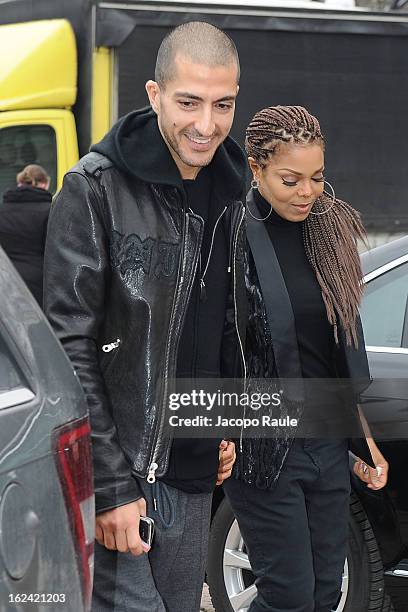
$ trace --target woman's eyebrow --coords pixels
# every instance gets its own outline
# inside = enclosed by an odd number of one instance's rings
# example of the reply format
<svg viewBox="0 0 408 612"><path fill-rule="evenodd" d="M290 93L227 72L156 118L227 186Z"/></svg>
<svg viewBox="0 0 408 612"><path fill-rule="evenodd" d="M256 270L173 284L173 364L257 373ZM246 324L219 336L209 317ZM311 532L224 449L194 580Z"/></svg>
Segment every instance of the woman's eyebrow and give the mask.
<svg viewBox="0 0 408 612"><path fill-rule="evenodd" d="M282 171L288 171L296 175L301 176L302 176L302 173L301 173L289 168L280 168L277 170ZM324 170L324 166L321 167L313 173L315 174Z"/></svg>

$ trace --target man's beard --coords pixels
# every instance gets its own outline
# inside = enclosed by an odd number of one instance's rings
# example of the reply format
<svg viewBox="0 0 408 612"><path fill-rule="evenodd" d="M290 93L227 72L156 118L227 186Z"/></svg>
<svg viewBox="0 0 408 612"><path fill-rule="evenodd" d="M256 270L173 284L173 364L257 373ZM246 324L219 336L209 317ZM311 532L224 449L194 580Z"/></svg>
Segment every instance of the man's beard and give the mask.
<svg viewBox="0 0 408 612"><path fill-rule="evenodd" d="M199 164L190 160L183 155L175 139L173 139L167 131L164 126L161 126L161 132L164 139L169 148L170 148L185 165L196 168L201 168L209 165L214 157L215 151L211 155L210 157Z"/></svg>

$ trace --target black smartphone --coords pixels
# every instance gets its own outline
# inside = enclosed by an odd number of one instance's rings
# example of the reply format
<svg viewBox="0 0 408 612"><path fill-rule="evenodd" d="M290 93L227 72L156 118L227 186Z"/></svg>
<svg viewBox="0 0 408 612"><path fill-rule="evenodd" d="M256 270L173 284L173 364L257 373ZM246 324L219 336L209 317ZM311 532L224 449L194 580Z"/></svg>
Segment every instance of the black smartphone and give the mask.
<svg viewBox="0 0 408 612"><path fill-rule="evenodd" d="M153 519L149 517L141 516L139 526L139 533L142 541L150 547L152 546L153 539L154 535L154 529L155 527Z"/></svg>

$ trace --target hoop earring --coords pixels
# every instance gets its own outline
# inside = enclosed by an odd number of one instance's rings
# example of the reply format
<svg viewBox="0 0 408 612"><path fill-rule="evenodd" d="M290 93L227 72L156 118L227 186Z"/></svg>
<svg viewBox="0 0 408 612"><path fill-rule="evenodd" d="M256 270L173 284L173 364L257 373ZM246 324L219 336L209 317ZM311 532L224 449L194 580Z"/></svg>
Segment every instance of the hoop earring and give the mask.
<svg viewBox="0 0 408 612"><path fill-rule="evenodd" d="M267 215L263 218L259 218L254 215L251 211L248 204L247 205L247 210L249 214L254 220L262 222L266 220L271 214L273 209L271 205L270 210ZM257 189L259 185L259 181L255 178L251 181L251 186L253 189Z"/></svg>
<svg viewBox="0 0 408 612"><path fill-rule="evenodd" d="M272 206L271 206L270 210L266 216L267 217L261 218L255 217L251 211L248 204L247 205L247 210L250 215L254 220L262 222L266 220L271 215L273 208L272 210Z"/></svg>
<svg viewBox="0 0 408 612"><path fill-rule="evenodd" d="M317 212L310 211L310 214L317 215L322 215L328 213L333 207L336 201L336 197L334 188L333 187L329 182L325 180L324 183L325 183L330 187L332 194L331 193L332 201L330 205L327 209L323 211Z"/></svg>

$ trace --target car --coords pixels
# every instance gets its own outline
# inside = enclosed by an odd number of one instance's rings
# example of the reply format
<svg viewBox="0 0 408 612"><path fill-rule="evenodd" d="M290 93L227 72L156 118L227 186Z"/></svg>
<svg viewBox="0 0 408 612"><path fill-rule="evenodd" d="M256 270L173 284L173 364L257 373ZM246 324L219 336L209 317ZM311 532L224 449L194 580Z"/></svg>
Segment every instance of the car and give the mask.
<svg viewBox="0 0 408 612"><path fill-rule="evenodd" d="M86 403L81 387L67 358L38 305L0 247L0 611L31 609L87 612L90 608L92 583L94 532L94 498L90 430Z"/></svg>
<svg viewBox="0 0 408 612"><path fill-rule="evenodd" d="M408 483L407 475L408 457L408 237L404 237L364 253L361 257L365 286L365 292L361 312L372 382L362 397L363 409L378 445L390 465L389 480L386 488L376 492L369 489L353 475L350 505L350 522L348 551L344 568L341 593L335 612L406 612L408 608ZM207 569L207 580L215 612L245 612L256 595L256 588L244 542L228 501L220 490L214 495L213 512Z"/></svg>

